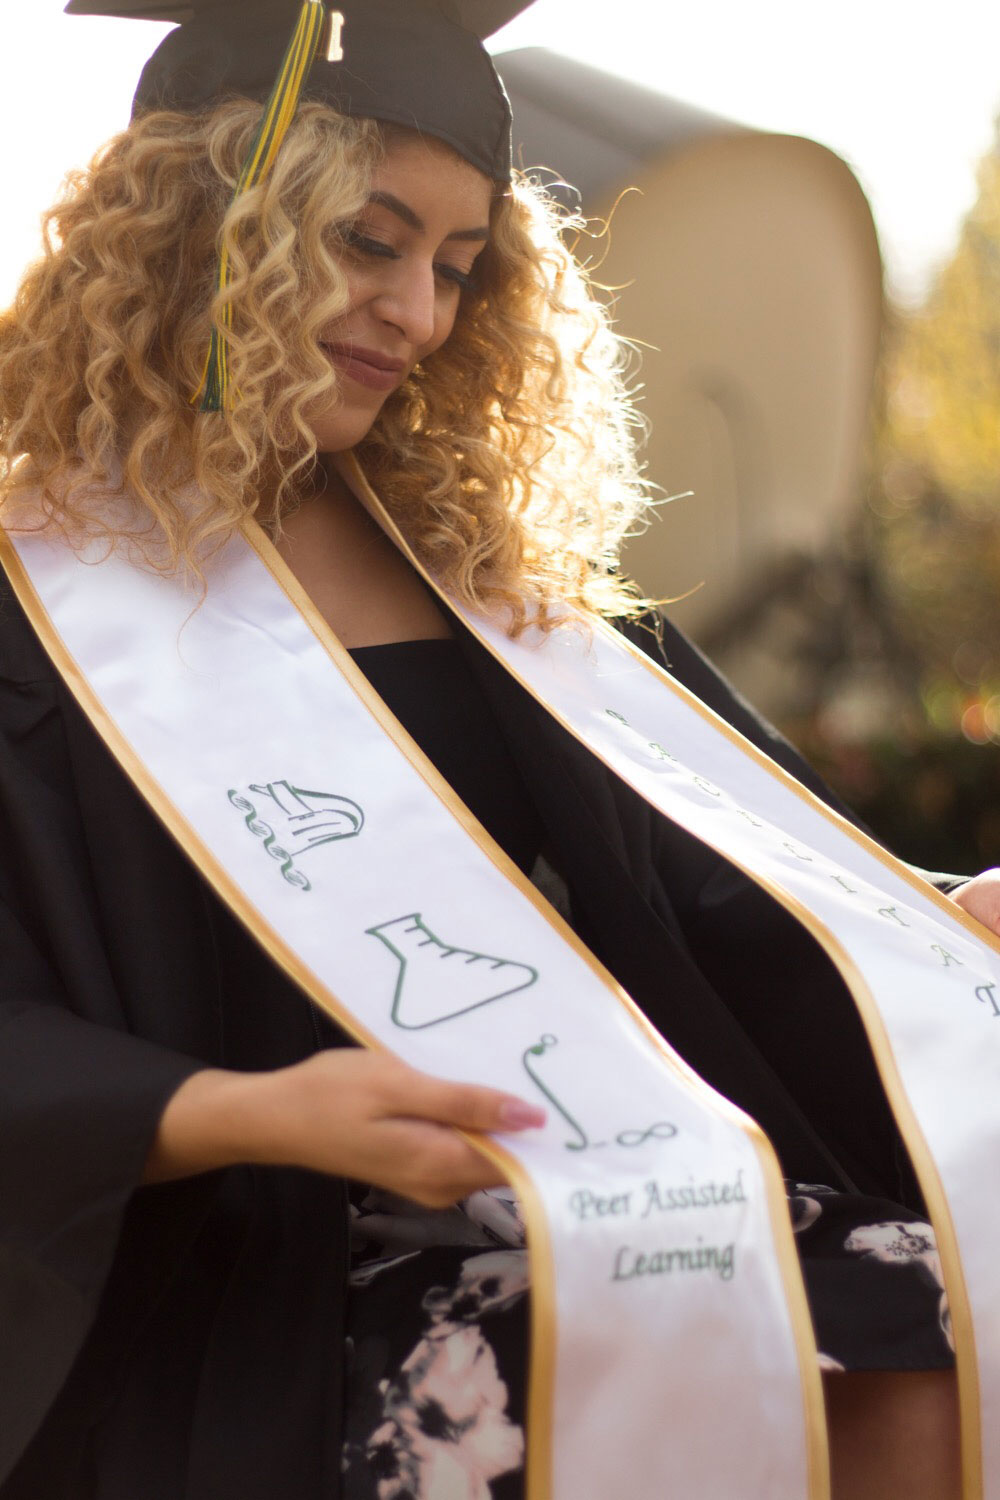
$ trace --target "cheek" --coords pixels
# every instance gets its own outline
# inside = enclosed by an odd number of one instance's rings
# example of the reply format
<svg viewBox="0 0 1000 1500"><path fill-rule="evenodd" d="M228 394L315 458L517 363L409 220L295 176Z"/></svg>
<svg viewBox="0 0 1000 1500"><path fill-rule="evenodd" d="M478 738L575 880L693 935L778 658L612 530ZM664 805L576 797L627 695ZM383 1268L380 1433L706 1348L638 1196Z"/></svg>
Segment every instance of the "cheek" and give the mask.
<svg viewBox="0 0 1000 1500"><path fill-rule="evenodd" d="M375 271L362 267L352 267L346 271L347 293L347 306L339 321L345 322L374 299L378 294Z"/></svg>

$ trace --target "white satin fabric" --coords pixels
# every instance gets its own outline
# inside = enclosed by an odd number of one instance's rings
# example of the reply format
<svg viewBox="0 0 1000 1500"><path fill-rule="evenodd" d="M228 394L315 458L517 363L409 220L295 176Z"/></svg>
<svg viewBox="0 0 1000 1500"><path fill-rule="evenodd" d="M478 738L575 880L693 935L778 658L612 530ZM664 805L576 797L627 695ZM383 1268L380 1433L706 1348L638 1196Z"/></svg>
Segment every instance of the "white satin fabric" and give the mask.
<svg viewBox="0 0 1000 1500"><path fill-rule="evenodd" d="M559 629L546 637L530 631L517 641L452 603L469 627L575 734L656 808L747 871L784 901L826 947L852 989L927 1197L938 1235L952 1310L965 1418L966 1496L979 1494L978 1465L986 1500L1000 1500L1000 1194L995 1189L1000 1151L1000 954L994 941L947 899L849 826L668 676L606 628L595 629L591 645L583 631Z"/></svg>
<svg viewBox="0 0 1000 1500"><path fill-rule="evenodd" d="M419 754L407 755L375 719L349 661L340 668L255 551L239 537L212 563L206 598L112 556L77 554L58 542L23 535L12 538L29 580L86 687L49 639L54 658L128 770L127 742L145 769L134 773L142 790L162 789L166 822L225 895L228 881L253 905L252 927L267 943L275 933L307 969L310 993L372 1040L438 1076L486 1083L548 1106L547 1126L501 1140L530 1179L519 1181L533 1244L538 1343L529 1445L530 1500L664 1500L803 1500L809 1490L809 1444L822 1456L823 1434L807 1421L805 1394L818 1380L775 1159L754 1128L656 1041L482 830L470 833L450 808L450 794ZM511 650L519 671L536 670L612 765L634 767L644 793L684 787L676 807L730 825L724 798L695 795L679 772L645 762L641 746L603 708L614 706L682 753L674 720L684 707L603 643L594 658L567 632ZM911 975L924 972L886 922L886 946ZM714 780L727 776L710 735L703 769ZM967 935L948 933L970 974L974 961ZM835 913L853 933L846 897ZM921 1017L942 1000L913 1001Z"/></svg>

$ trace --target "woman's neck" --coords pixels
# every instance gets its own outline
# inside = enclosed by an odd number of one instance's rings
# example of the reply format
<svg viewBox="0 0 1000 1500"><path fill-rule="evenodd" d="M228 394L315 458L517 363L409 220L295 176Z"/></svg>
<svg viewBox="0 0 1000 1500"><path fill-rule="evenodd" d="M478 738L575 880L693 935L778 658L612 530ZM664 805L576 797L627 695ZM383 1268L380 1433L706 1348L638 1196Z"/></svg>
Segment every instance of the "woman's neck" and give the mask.
<svg viewBox="0 0 1000 1500"><path fill-rule="evenodd" d="M365 510L330 460L324 461L320 474L326 476L326 487L316 490L282 521L276 549L345 647L350 648L424 638L446 638L452 635L451 625L420 578Z"/></svg>

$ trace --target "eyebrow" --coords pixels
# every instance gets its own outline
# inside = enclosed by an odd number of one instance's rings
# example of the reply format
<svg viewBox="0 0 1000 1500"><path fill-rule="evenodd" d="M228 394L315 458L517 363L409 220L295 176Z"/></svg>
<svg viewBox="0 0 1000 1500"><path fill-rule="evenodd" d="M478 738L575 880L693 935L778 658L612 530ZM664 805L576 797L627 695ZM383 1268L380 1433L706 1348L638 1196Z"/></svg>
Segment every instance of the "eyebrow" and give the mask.
<svg viewBox="0 0 1000 1500"><path fill-rule="evenodd" d="M369 197L369 203L385 207L409 227L419 233L426 233L426 226L418 214L404 202L391 193L380 191L373 191ZM489 239L490 232L488 226L457 230L445 236L445 240L472 241L485 241Z"/></svg>

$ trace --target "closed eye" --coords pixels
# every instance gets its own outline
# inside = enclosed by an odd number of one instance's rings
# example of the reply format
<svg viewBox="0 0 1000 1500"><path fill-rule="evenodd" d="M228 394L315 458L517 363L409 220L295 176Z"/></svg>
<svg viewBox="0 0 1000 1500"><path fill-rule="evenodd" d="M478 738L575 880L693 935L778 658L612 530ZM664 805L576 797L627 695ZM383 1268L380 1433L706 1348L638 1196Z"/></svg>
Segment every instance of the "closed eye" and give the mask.
<svg viewBox="0 0 1000 1500"><path fill-rule="evenodd" d="M385 260L399 260L402 256L392 246L362 233L356 229L349 228L342 230L342 237L346 245L357 254ZM443 280L463 290L469 289L473 283L473 275L449 264L436 262L434 266L435 274Z"/></svg>
<svg viewBox="0 0 1000 1500"><path fill-rule="evenodd" d="M356 230L348 228L342 231L342 237L349 248L363 255L392 260L400 259L400 254L389 245L364 235Z"/></svg>
<svg viewBox="0 0 1000 1500"><path fill-rule="evenodd" d="M462 290L468 290L473 285L473 275L462 271L455 267L446 264L436 263L435 268L436 273L445 280L456 285Z"/></svg>

